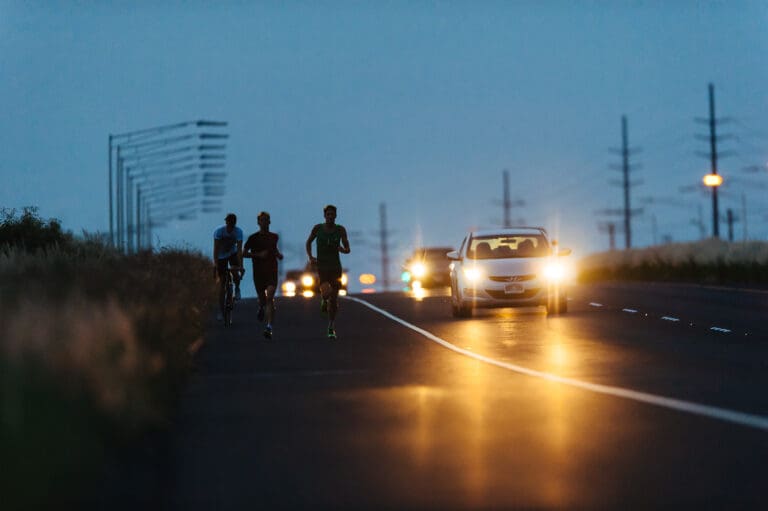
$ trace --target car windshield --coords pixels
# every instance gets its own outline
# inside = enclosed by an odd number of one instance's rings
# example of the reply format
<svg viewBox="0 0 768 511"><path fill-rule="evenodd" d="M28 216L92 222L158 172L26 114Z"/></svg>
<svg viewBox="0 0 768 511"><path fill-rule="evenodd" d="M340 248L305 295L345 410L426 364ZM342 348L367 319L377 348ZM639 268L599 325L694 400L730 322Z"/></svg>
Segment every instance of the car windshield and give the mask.
<svg viewBox="0 0 768 511"><path fill-rule="evenodd" d="M536 234L526 234L524 235L494 236L487 236L472 238L470 246L467 251L467 257L470 259L498 259L515 258L542 257L550 255L550 248L544 236Z"/></svg>

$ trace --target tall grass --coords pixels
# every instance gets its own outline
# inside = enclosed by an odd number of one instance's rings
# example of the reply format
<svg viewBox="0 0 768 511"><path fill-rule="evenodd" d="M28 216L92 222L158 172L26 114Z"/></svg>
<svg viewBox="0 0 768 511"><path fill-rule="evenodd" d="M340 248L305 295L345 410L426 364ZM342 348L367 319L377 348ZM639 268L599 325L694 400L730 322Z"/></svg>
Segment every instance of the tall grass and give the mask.
<svg viewBox="0 0 768 511"><path fill-rule="evenodd" d="M43 243L29 243L23 238L11 238L3 227L15 223L6 210L5 222L0 226L0 458L4 473L0 480L0 494L29 508L44 507L54 502L76 502L95 489L89 486L109 450L127 443L141 433L166 421L190 366L190 347L202 339L204 323L216 294L208 259L199 254L174 250L125 256L92 239L80 239L62 232ZM47 224L26 219L32 226L32 238L46 238L38 232Z"/></svg>
<svg viewBox="0 0 768 511"><path fill-rule="evenodd" d="M669 244L639 249L606 252L590 255L579 261L580 280L586 282L605 280L631 280L681 282L691 282L716 285L729 284L763 285L768 284L768 243L759 241L739 242L731 242L715 239L710 239L697 242Z"/></svg>

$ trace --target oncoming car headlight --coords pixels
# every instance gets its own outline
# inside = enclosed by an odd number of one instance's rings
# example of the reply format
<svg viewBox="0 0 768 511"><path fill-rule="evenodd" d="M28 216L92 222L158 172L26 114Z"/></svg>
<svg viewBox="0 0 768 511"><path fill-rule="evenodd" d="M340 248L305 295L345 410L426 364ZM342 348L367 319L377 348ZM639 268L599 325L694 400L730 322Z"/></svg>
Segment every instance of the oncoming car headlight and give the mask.
<svg viewBox="0 0 768 511"><path fill-rule="evenodd" d="M312 287L314 283L314 278L310 275L303 275L301 278L301 282L304 287Z"/></svg>
<svg viewBox="0 0 768 511"><path fill-rule="evenodd" d="M550 263L543 267L542 273L545 279L551 281L558 282L564 280L567 274L566 268L562 264L558 263Z"/></svg>
<svg viewBox="0 0 768 511"><path fill-rule="evenodd" d="M426 273L426 268L424 264L420 263L416 263L411 266L410 272L414 277L419 278L423 277Z"/></svg>
<svg viewBox="0 0 768 511"><path fill-rule="evenodd" d="M341 280L341 284L342 286L346 286L348 282L348 278L347 273L342 273Z"/></svg>
<svg viewBox="0 0 768 511"><path fill-rule="evenodd" d="M285 281L282 286L283 292L288 293L295 293L296 289L296 286L294 282L290 281Z"/></svg>
<svg viewBox="0 0 768 511"><path fill-rule="evenodd" d="M472 282L476 282L481 279L482 272L477 268L471 267L473 268L463 268L463 272L468 281Z"/></svg>

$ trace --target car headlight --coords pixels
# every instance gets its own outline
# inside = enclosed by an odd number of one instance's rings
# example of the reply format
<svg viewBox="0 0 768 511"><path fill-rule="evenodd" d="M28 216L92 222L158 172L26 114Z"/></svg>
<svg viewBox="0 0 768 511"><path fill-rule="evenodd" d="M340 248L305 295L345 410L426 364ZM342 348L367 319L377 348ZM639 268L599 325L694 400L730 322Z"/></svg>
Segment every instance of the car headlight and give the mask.
<svg viewBox="0 0 768 511"><path fill-rule="evenodd" d="M348 277L346 273L342 273L341 280L341 284L342 286L346 286L348 282Z"/></svg>
<svg viewBox="0 0 768 511"><path fill-rule="evenodd" d="M301 278L301 282L304 287L312 287L314 284L314 278L310 275L303 275Z"/></svg>
<svg viewBox="0 0 768 511"><path fill-rule="evenodd" d="M482 274L479 269L474 267L464 268L463 271L464 275L468 281L472 282L476 282L481 279Z"/></svg>
<svg viewBox="0 0 768 511"><path fill-rule="evenodd" d="M550 263L544 267L542 273L545 279L551 281L557 282L561 281L565 278L566 274L566 269L562 264L558 263Z"/></svg>
<svg viewBox="0 0 768 511"><path fill-rule="evenodd" d="M296 289L296 284L292 281L285 281L282 286L283 292L288 293L295 293Z"/></svg>
<svg viewBox="0 0 768 511"><path fill-rule="evenodd" d="M411 266L411 273L414 277L419 278L423 277L426 273L426 268L424 264L420 263L416 263Z"/></svg>

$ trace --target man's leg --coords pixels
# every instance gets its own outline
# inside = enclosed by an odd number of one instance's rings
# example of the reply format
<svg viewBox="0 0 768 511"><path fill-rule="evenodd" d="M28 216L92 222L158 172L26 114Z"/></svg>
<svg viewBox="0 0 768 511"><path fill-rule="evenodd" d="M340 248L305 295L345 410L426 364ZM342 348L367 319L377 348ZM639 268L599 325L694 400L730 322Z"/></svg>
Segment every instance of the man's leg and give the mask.
<svg viewBox="0 0 768 511"><path fill-rule="evenodd" d="M264 319L264 315L266 303L265 285L263 281L254 273L253 279L259 305L259 308L257 314L257 318L260 322Z"/></svg>
<svg viewBox="0 0 768 511"><path fill-rule="evenodd" d="M217 270L219 285L219 310L220 320L223 320L223 316L225 307L226 275L227 259L218 259L217 262Z"/></svg>
<svg viewBox="0 0 768 511"><path fill-rule="evenodd" d="M240 284L242 277L242 270L240 271L232 272L232 274L235 286L235 297L238 301L241 297L240 288ZM228 261L230 267L238 267L240 262L236 254L230 257Z"/></svg>
<svg viewBox="0 0 768 511"><path fill-rule="evenodd" d="M266 319L267 325L271 327L274 316L275 309L274 302L275 286L270 284L265 290L265 294L266 306L265 305L266 313Z"/></svg>

